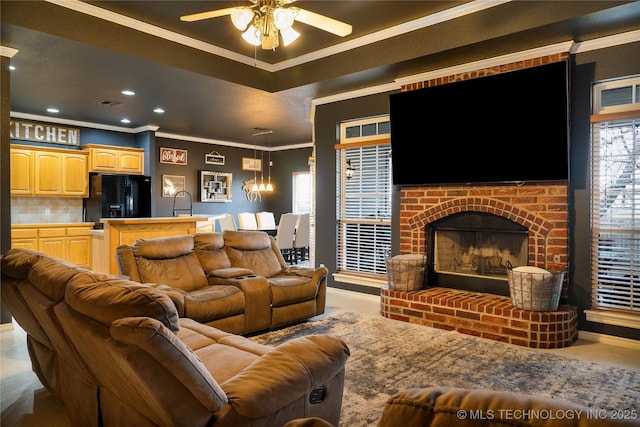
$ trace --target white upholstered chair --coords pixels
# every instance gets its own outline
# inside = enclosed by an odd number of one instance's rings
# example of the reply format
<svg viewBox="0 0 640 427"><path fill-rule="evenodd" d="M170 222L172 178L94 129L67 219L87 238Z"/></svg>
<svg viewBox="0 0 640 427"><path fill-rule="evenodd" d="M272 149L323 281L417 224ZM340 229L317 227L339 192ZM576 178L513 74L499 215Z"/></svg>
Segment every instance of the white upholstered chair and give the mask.
<svg viewBox="0 0 640 427"><path fill-rule="evenodd" d="M256 215L258 230L276 230L276 225L274 216L273 212L263 212L265 211L256 213Z"/></svg>
<svg viewBox="0 0 640 427"><path fill-rule="evenodd" d="M242 212L237 214L238 216L238 229L243 230L257 230L258 228L257 224L256 215L251 212Z"/></svg>
<svg viewBox="0 0 640 427"><path fill-rule="evenodd" d="M278 246L283 255L284 259L289 263L293 263L294 259L294 253L293 244L295 229L299 216L291 213L286 213L281 215L275 239Z"/></svg>
<svg viewBox="0 0 640 427"><path fill-rule="evenodd" d="M233 230L233 231L237 230L237 227L233 215L229 214L225 214L219 218L218 219L221 231L229 230Z"/></svg>
<svg viewBox="0 0 640 427"><path fill-rule="evenodd" d="M294 251L294 261L296 264L299 258L302 262L307 258L310 242L310 214L301 214L296 227L294 241L293 245Z"/></svg>

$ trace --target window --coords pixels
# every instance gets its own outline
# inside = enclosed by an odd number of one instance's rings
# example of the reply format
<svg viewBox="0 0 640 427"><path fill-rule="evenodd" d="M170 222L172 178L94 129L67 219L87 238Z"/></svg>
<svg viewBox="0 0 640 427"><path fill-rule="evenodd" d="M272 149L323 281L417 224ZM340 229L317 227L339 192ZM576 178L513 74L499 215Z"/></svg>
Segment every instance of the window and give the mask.
<svg viewBox="0 0 640 427"><path fill-rule="evenodd" d="M337 267L340 274L351 274L364 275L378 280L386 277L385 255L391 248L391 169L389 127L389 120L386 116L341 124L341 139L337 149L337 221L338 248L337 255Z"/></svg>
<svg viewBox="0 0 640 427"><path fill-rule="evenodd" d="M294 172L292 175L292 186L293 190L292 199L292 213L297 214L311 213L312 197L313 191L312 176L310 172Z"/></svg>
<svg viewBox="0 0 640 427"><path fill-rule="evenodd" d="M600 83L594 87L594 113L600 114L592 116L591 192L592 258L593 308L640 312L640 116L637 79L628 79L617 82Z"/></svg>

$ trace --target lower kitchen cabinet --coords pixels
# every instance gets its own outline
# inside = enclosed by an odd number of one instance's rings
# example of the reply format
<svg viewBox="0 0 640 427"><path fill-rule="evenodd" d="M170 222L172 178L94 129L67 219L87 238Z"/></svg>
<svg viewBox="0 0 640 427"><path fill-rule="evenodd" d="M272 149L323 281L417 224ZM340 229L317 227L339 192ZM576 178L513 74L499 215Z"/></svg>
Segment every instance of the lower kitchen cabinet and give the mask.
<svg viewBox="0 0 640 427"><path fill-rule="evenodd" d="M91 241L90 232L93 227L93 223L72 223L70 224L16 224L12 225L12 239L11 244L12 248L24 248L39 251L68 261L81 267L91 268Z"/></svg>

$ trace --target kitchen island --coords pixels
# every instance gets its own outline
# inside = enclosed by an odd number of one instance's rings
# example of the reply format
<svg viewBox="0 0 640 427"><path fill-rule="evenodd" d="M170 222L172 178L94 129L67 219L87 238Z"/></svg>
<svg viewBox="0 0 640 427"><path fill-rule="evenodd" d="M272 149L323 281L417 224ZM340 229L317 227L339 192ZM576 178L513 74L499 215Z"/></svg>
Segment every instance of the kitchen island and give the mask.
<svg viewBox="0 0 640 427"><path fill-rule="evenodd" d="M135 240L141 238L148 239L186 234L195 234L199 224L203 222L203 218L194 216L182 216L178 217L136 218L103 218L99 220L103 225L103 230L92 230L92 269L98 272L119 274L116 258L116 250L118 246L134 244Z"/></svg>

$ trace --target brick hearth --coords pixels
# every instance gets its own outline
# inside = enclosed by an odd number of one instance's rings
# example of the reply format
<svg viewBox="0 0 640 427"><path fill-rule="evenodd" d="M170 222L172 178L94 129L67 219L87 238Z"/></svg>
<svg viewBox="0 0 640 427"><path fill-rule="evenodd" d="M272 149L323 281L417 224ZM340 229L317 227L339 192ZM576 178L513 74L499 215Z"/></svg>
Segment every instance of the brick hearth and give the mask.
<svg viewBox="0 0 640 427"><path fill-rule="evenodd" d="M513 306L509 297L445 288L432 288L415 291L405 291L391 290L385 284L381 289L381 314L388 318L448 330L453 330L466 334L532 348L558 348L570 346L578 337L578 328L577 307L561 304L555 312L539 312L523 310Z"/></svg>

